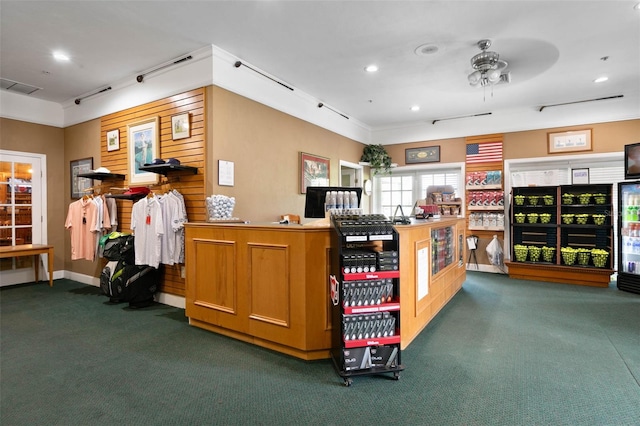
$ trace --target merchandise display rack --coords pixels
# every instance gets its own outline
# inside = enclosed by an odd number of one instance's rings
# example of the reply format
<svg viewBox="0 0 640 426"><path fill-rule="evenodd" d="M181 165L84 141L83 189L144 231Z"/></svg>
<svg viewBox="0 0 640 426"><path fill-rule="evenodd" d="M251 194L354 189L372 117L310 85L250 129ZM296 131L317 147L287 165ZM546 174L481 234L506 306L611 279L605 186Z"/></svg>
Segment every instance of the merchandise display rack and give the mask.
<svg viewBox="0 0 640 426"><path fill-rule="evenodd" d="M351 386L353 376L390 373L397 380L402 369L400 343L399 238L391 220L382 215L331 215L331 221L333 229L331 291L333 330L331 356L337 372L344 380L345 386Z"/></svg>
<svg viewBox="0 0 640 426"><path fill-rule="evenodd" d="M539 187L513 187L511 203L511 260L508 264L510 277L602 287L608 286L613 269L613 226L611 214L613 210L611 184L592 184L588 185L570 185Z"/></svg>

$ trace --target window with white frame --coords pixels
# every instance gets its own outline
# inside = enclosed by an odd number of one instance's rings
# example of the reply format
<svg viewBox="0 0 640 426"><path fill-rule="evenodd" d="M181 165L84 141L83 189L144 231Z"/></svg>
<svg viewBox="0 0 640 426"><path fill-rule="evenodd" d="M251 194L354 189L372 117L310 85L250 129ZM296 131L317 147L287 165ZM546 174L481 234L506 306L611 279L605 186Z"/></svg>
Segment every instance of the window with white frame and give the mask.
<svg viewBox="0 0 640 426"><path fill-rule="evenodd" d="M383 214L389 217L393 216L399 204L406 215L410 215L416 201L425 198L428 187L434 185L452 185L457 197L461 197L460 191L462 179L462 167L443 169L402 170L394 170L391 175L379 176L374 177L375 184L374 212Z"/></svg>

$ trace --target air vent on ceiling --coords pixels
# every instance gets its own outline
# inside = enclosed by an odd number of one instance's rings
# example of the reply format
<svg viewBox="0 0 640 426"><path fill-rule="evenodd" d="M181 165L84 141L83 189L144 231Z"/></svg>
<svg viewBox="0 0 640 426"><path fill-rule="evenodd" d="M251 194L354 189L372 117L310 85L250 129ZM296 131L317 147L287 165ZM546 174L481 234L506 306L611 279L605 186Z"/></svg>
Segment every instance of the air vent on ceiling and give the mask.
<svg viewBox="0 0 640 426"><path fill-rule="evenodd" d="M3 89L29 95L42 88L18 82L3 78L0 78L0 87Z"/></svg>

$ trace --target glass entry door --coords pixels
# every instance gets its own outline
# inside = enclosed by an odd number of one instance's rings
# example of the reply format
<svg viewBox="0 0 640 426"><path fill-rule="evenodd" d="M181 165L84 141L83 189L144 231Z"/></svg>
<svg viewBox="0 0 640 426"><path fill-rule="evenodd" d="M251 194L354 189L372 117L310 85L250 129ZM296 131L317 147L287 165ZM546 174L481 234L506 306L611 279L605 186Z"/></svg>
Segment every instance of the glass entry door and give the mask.
<svg viewBox="0 0 640 426"><path fill-rule="evenodd" d="M42 226L43 220L42 178L41 155L0 151L0 246L13 246L25 244L37 244L44 243ZM33 281L33 257L27 256L16 258L0 259L1 286L24 282Z"/></svg>

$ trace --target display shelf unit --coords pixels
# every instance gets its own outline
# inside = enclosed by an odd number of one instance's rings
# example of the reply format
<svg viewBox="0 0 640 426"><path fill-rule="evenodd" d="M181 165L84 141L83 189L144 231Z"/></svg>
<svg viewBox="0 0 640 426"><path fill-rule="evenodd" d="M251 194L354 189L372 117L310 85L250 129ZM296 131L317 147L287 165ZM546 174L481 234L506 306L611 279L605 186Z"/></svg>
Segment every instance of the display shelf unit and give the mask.
<svg viewBox="0 0 640 426"><path fill-rule="evenodd" d="M613 259L612 190L612 184L594 184L592 185L568 185L548 187L519 187L512 190L510 223L511 233L511 261L507 263L510 277L517 278L605 287L609 285ZM608 255L605 263L596 262L592 258L594 249L607 251Z"/></svg>
<svg viewBox="0 0 640 426"><path fill-rule="evenodd" d="M116 181L125 179L127 175L115 173L101 173L89 172L85 173L78 174L79 177L90 178L90 179L99 180L103 181L108 180ZM109 194L104 196L109 198L129 200L136 200L142 198L144 194L139 195L117 194Z"/></svg>
<svg viewBox="0 0 640 426"><path fill-rule="evenodd" d="M125 174L109 173L103 173L89 172L87 173L82 173L78 174L78 177L88 178L98 180L121 180L125 179Z"/></svg>
<svg viewBox="0 0 640 426"><path fill-rule="evenodd" d="M399 238L391 220L381 215L332 215L331 220L333 230L332 241L332 267L331 280L332 322L333 326L331 357L337 372L343 379L346 386L351 386L353 376L390 373L396 380L404 368L401 363L399 267Z"/></svg>
<svg viewBox="0 0 640 426"><path fill-rule="evenodd" d="M500 231L504 231L504 193L502 190L502 170L480 170L467 172L465 189L466 191L466 208L468 220L468 225L467 229L470 231L488 231L493 232Z"/></svg>
<svg viewBox="0 0 640 426"><path fill-rule="evenodd" d="M167 176L171 173L174 172L186 171L191 173L196 174L198 169L195 167L183 165L167 164L158 164L156 165L152 165L139 167L140 170L160 174Z"/></svg>

